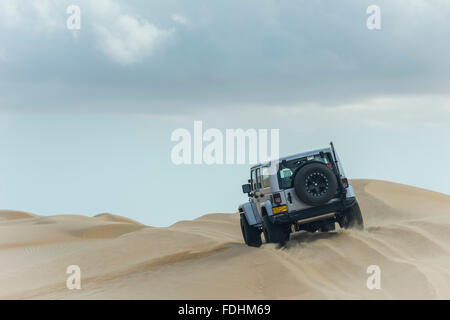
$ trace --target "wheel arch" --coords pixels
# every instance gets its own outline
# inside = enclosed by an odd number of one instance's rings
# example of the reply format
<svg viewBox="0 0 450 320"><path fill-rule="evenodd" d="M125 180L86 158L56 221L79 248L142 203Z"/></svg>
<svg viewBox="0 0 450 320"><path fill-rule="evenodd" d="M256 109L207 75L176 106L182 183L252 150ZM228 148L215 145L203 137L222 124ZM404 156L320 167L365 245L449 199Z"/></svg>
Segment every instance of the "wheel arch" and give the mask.
<svg viewBox="0 0 450 320"><path fill-rule="evenodd" d="M261 205L261 215L264 216L269 215L273 215L272 212L272 204L270 200L265 200Z"/></svg>
<svg viewBox="0 0 450 320"><path fill-rule="evenodd" d="M250 202L249 202L242 204L239 208L239 213L240 213L244 215L249 225L253 226L258 224L260 223L260 219L256 211L256 208L254 204Z"/></svg>

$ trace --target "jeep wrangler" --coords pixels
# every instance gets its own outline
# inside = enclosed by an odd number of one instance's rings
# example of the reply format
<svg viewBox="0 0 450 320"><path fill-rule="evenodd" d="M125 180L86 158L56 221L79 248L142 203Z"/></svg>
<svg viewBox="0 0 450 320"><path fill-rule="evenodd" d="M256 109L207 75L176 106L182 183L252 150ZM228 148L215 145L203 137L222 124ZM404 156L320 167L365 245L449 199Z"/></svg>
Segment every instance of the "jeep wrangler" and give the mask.
<svg viewBox="0 0 450 320"><path fill-rule="evenodd" d="M352 186L347 179L340 160L331 141L330 147L285 157L262 164L255 165L251 169L249 183L242 186L242 191L249 195L249 201L239 207L241 229L245 243L249 246L258 247L262 245L261 234L262 232L267 243L284 243L289 240L290 233L302 230L313 232L319 231L324 232L335 230L335 223L339 224L342 229L352 228L363 229L363 218Z"/></svg>

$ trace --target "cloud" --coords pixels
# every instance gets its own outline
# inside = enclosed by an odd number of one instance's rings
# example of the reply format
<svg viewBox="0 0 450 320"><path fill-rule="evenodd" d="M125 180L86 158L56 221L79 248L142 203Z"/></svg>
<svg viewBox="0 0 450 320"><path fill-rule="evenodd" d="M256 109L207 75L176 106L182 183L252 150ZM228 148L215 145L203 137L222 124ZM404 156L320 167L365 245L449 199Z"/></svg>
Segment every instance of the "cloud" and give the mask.
<svg viewBox="0 0 450 320"><path fill-rule="evenodd" d="M17 1L13 0L3 0L1 1L0 2L0 23L10 28L13 27L20 25L21 21L22 21L22 17L19 11L19 9Z"/></svg>
<svg viewBox="0 0 450 320"><path fill-rule="evenodd" d="M172 14L171 17L173 21L179 24L185 25L188 24L188 19L186 17L176 14Z"/></svg>
<svg viewBox="0 0 450 320"><path fill-rule="evenodd" d="M103 52L117 62L126 65L136 63L145 57L150 55L155 51L156 47L170 36L171 31L160 29L145 20L141 20L129 15L119 15L114 23L107 25L97 24L95 25L99 38L100 46Z"/></svg>
<svg viewBox="0 0 450 320"><path fill-rule="evenodd" d="M35 32L52 30L59 26L62 26L63 20L64 17L57 13L62 12L61 5L54 0L35 0L31 1L17 0L2 0L0 3L0 24L2 24L9 29L17 29Z"/></svg>
<svg viewBox="0 0 450 320"><path fill-rule="evenodd" d="M172 30L159 28L146 19L140 18L129 7L114 0L104 0L88 1L82 0L77 4L80 8L84 26L88 29L92 26L95 31L95 36L87 39L95 42L102 52L115 61L124 65L133 64L154 53L157 47L170 37ZM56 31L61 35L67 32L65 21L67 17L66 8L70 3L58 2L54 0L36 0L32 1L14 0L1 0L0 5L0 23L8 28L10 32L24 31L36 33L49 30ZM77 38L82 31L71 33ZM85 33L90 32L86 29Z"/></svg>
<svg viewBox="0 0 450 320"><path fill-rule="evenodd" d="M91 9L94 14L96 19L104 19L102 20L108 19L112 17L116 17L123 13L123 6L120 5L119 2L112 0L97 0L95 1L89 1L88 4L89 8Z"/></svg>
<svg viewBox="0 0 450 320"><path fill-rule="evenodd" d="M173 30L166 30L158 27L147 20L136 15L133 10L126 5L112 0L100 0L87 3L92 14L90 19L95 31L95 39L101 51L110 58L122 65L130 65L138 62L152 55L170 36Z"/></svg>
<svg viewBox="0 0 450 320"><path fill-rule="evenodd" d="M434 127L447 127L450 122L450 95L412 95L379 96L375 98L362 99L353 103L324 106L311 104L274 107L260 107L260 109L266 109L266 112L274 114L277 118L286 117L293 119L297 119L302 118L303 123L302 126L320 126L325 128L341 126L351 126L357 124L361 126L376 127L390 126L395 127L399 127L411 125L418 125Z"/></svg>
<svg viewBox="0 0 450 320"><path fill-rule="evenodd" d="M55 28L62 19L58 19L57 8L56 2L51 0L33 0L31 3L32 7L34 8L41 23L44 27L49 28Z"/></svg>
<svg viewBox="0 0 450 320"><path fill-rule="evenodd" d="M450 36L450 3L446 1L380 0L377 4L382 8L382 31L371 31L366 28L367 4L350 0L328 4L309 1L208 1L201 5L186 6L182 0L158 2L147 1L121 2L114 0L78 0L82 17L82 26L76 41L62 22L51 29L57 31L41 35L33 23L24 25L19 21L38 21L45 26L46 17L67 19L66 8L71 2L43 0L32 6L30 1L2 0L0 14L10 25L17 24L22 27L0 32L0 42L7 54L9 64L3 63L0 78L2 85L3 109L51 111L57 110L83 112L90 110L101 112L187 113L210 109L219 110L225 109L234 110L234 106L296 106L300 109L310 105L326 108L367 103L381 97L450 96L450 42L446 41Z"/></svg>

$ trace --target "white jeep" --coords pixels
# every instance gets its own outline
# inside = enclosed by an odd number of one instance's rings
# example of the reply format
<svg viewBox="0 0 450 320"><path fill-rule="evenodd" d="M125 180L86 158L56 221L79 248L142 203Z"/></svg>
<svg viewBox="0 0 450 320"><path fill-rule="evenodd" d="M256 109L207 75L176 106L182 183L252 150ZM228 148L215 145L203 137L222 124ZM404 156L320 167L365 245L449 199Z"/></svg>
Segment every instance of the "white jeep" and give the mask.
<svg viewBox="0 0 450 320"><path fill-rule="evenodd" d="M290 233L302 230L313 232L319 231L326 232L334 230L336 221L343 228L353 228L363 229L363 219L352 185L348 183L341 163L335 151L332 142L330 147L294 155L274 160L264 164L259 164L251 168L249 183L242 186L242 191L249 195L249 201L239 206L241 229L245 243L249 246L258 247L262 245L261 233L263 233L267 243L284 243L289 240Z"/></svg>

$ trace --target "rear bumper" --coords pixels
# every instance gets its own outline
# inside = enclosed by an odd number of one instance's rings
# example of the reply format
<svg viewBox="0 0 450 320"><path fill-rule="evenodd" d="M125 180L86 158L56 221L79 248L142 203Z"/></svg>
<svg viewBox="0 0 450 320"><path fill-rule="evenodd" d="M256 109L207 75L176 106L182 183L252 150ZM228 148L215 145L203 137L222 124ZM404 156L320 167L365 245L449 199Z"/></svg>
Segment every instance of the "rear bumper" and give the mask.
<svg viewBox="0 0 450 320"><path fill-rule="evenodd" d="M273 223L283 224L286 223L292 223L297 221L302 220L318 217L329 214L329 213L341 211L354 205L356 198L352 197L340 201L336 201L325 205L314 207L309 208L302 210L271 216L270 217Z"/></svg>

